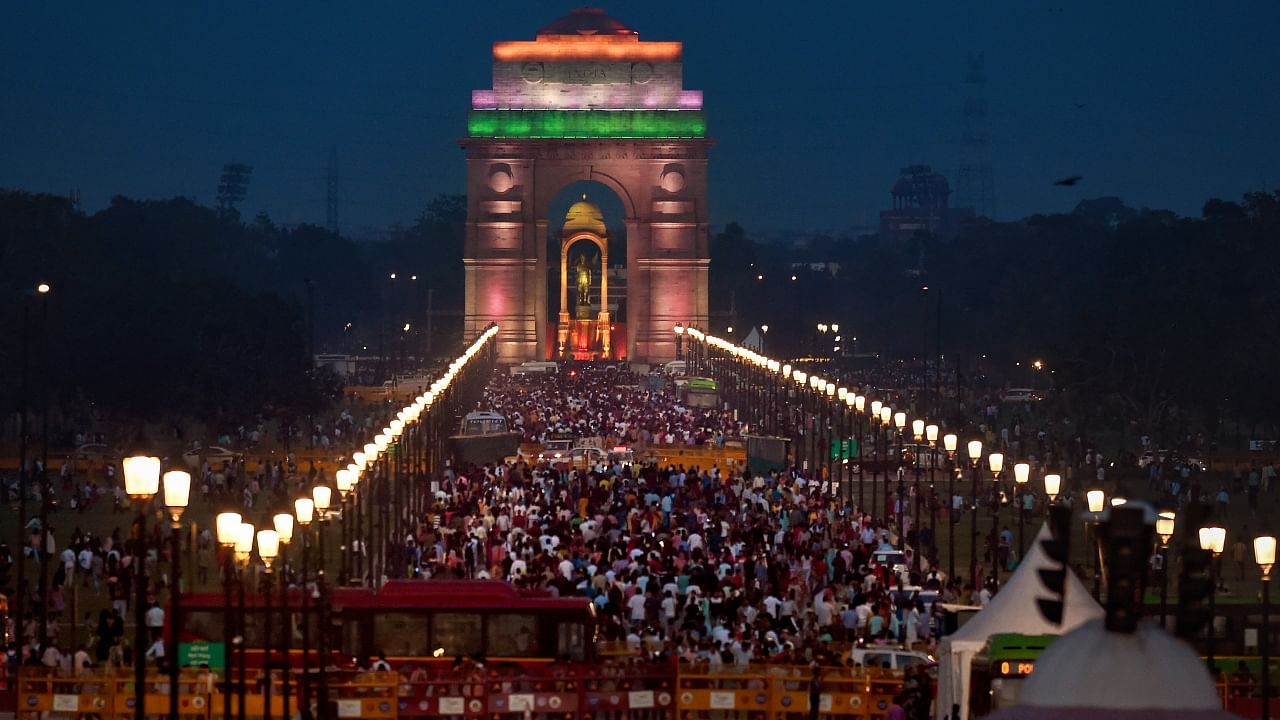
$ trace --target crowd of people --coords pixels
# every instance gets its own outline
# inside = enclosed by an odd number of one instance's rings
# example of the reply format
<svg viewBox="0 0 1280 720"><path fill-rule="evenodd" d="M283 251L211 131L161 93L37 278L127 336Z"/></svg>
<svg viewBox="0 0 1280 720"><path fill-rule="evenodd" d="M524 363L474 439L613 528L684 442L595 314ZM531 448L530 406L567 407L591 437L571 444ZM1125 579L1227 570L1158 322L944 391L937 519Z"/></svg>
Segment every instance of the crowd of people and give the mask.
<svg viewBox="0 0 1280 720"><path fill-rule="evenodd" d="M523 456L515 461L441 468L433 505L406 537L390 539L388 573L404 577L500 579L559 595L591 598L604 639L651 650L659 657L716 668L759 664L846 666L858 664L850 647L900 644L928 656L944 631L942 604L984 606L999 589L994 576L1017 561L1012 532L1003 527L996 548L988 543L973 578L963 565L951 577L940 562L935 523L956 522L964 513L984 513L991 503L1016 503L1016 511L1037 515L1045 499L1039 490L1016 495L1011 478L980 499L921 486L920 517L915 518L915 477L889 483L883 507L860 507L867 483L850 495L834 493L821 469L786 467L756 473L734 463L690 467L604 459L590 467L554 466ZM731 410L691 406L669 379L636 374L622 366L582 365L548 375L493 374L478 405L502 413L527 444L559 439L598 440L600 445L721 445L755 430ZM136 567L163 564L162 528L155 526L145 559L119 531L96 539L73 531L60 553L52 535L35 528L25 554L38 557L41 544L59 559L49 593L50 624L45 645L29 613L11 663L119 664L131 650L125 631ZM943 426L1032 465L1037 478L1047 471L1063 473L1066 498L1092 485L1114 481L1115 460L1107 457L1065 418L1002 402L998 387L958 389L946 382L936 404L909 380L913 372L891 369L859 379L866 386L907 388L882 391L898 405L937 406ZM325 477L280 462L249 474L242 465L202 463L194 474L193 493L223 504L228 493L240 497L246 509L277 502ZM57 627L66 625L66 596L72 583L107 600L87 642L63 660ZM1151 490L1177 497L1208 494L1200 464L1154 454L1143 466ZM312 428L315 443L354 447L374 425L347 411ZM1236 491L1264 494L1276 476L1273 467L1237 474ZM910 715L928 707L928 682L918 681L899 699ZM210 537L199 537L197 573L205 577L216 561ZM122 505L118 479L108 474L100 490ZM150 604L167 581L163 573L150 572ZM145 651L160 662L164 647L156 642ZM82 492L70 477L63 492ZM86 507L99 496L89 491Z"/></svg>
<svg viewBox="0 0 1280 720"><path fill-rule="evenodd" d="M659 384L622 366L596 367L588 366L559 373L514 375L495 373L485 390L482 405L505 415L512 428L520 432L525 442L543 442L554 439L602 438L608 443L634 446L723 444L725 440L740 437L743 425L721 408L695 408L672 402L673 393Z"/></svg>

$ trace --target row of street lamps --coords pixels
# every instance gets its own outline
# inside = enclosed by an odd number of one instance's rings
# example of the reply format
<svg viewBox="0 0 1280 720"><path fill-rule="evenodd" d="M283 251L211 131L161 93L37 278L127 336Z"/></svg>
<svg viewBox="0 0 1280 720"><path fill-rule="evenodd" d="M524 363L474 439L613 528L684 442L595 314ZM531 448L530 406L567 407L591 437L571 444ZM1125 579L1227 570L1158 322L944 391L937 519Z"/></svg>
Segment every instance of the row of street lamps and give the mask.
<svg viewBox="0 0 1280 720"><path fill-rule="evenodd" d="M247 634L245 586L256 557L261 563L263 616L260 639L264 650L264 715L272 717L273 653L278 640L282 688L282 718L290 718L290 651L292 629L285 552L291 543L300 544L302 632L301 712L311 718L311 606L316 604L320 613L318 648L323 674L329 653L328 585L325 566L325 529L331 519L341 516L343 524L342 580L348 581L351 551L348 544L361 532L350 527L349 504L354 507L358 486L382 484L382 494L376 498L385 511L380 529L383 543L387 535L386 507L394 502L406 526L417 510L423 494L403 481L396 485L393 499L387 483L407 474L400 457L400 444L423 442L415 435L434 406L439 408L473 358L490 347L498 327L492 324L413 402L401 409L380 433L352 455L350 463L334 473L338 504L334 506L333 488L321 483L292 501L292 511L273 514L267 527L259 528L236 512L222 512L215 517L216 539L228 554L224 567L224 718L232 717L232 693L238 695L238 719L245 720ZM160 492L170 520L172 566L166 651L170 718L179 718L181 600L180 521L190 501L191 475L183 470L163 471L160 458L138 454L122 460L126 492L136 505L135 536L137 558L145 558L147 511ZM135 571L135 719L145 718L147 628L145 620L147 589L145 562L139 562ZM316 687L321 719L328 717L328 687L322 676ZM280 618L278 638L273 638L273 586L278 575ZM317 548L314 591L309 587L312 537ZM386 550L382 550L381 565L370 572L375 580L386 575ZM238 680L232 681L232 668L238 666Z"/></svg>
<svg viewBox="0 0 1280 720"><path fill-rule="evenodd" d="M896 437L897 505L888 515L896 515L900 550L905 538L903 519L905 502L902 440L908 431L908 413L894 411L884 400L868 400L865 395L690 326L676 325L677 353L684 358L690 373L711 371L733 406L755 413L755 423L766 432L799 435L802 441L796 448L797 464L812 462L821 479L829 482L829 491L851 502L850 480L866 471L862 446L864 421L869 416L875 442L872 477L872 507L876 507L878 462L890 445L890 433ZM1262 572L1263 594L1262 650L1265 668L1269 666L1269 584L1275 561L1276 538L1272 534L1254 538L1255 560ZM919 417L910 422L910 433L917 444L914 455L916 509L913 518L919 519L920 477L919 443L925 441L934 460L929 466L931 493L936 500L933 471L937 466L940 427ZM1006 464L1003 452L988 452L986 464L992 478L990 506L992 511L990 546L993 580L999 577L999 509L1001 502L1000 477ZM1217 581L1215 562L1224 550L1226 530L1218 525L1198 529L1199 548L1212 553L1208 661L1213 666L1215 631L1212 625ZM966 445L972 480L971 502L975 515L970 538L970 578L977 582L977 513L984 443L975 439ZM1168 545L1174 531L1176 513L1168 510L1157 513L1155 523L1162 563L1161 622L1163 627L1167 614ZM1029 491L1032 467L1027 462L1014 464L1014 498L1017 509L1019 557L1025 550L1025 513L1021 498ZM941 437L941 446L951 466L949 496L955 496L955 482L961 472L956 463L959 437L949 432ZM1086 492L1088 527L1094 531L1107 504L1104 491L1096 489ZM848 473L842 442L851 425L856 425L858 473ZM1061 474L1045 473L1042 488L1051 505L1063 490ZM949 577L955 577L955 521L949 523ZM1094 563L1095 595L1100 595L1101 544L1095 542ZM839 432L841 439L828 454L820 437L830 438L833 430ZM864 483L860 481L858 503L866 509ZM1269 695L1269 673L1263 672L1263 697ZM780 420L784 412L789 420L796 410L799 416L784 427ZM889 499L888 471L885 467L884 496ZM1126 498L1112 497L1111 506L1126 504ZM913 569L919 570L919 551L913 554ZM936 527L936 517L931 510L931 527ZM686 337L688 343L682 353L681 340Z"/></svg>
<svg viewBox="0 0 1280 720"><path fill-rule="evenodd" d="M950 461L949 494L955 496L955 482L960 471L955 462L960 439L955 433L941 434L940 426L921 417L910 421L906 412L896 411L884 400L873 400L834 382L691 327L675 326L678 346L687 336L686 366L693 372L709 369L735 407L755 413L755 423L766 432L789 434L800 439L795 449L796 463L814 469L831 493L852 502L852 481L866 472L866 455L862 444L868 424L875 445L871 460L871 505L867 505L865 481L858 480L860 507L879 507L879 471L884 470L883 492L888 515L895 517L900 549L905 549L905 496L904 439L910 434L916 444L912 452L914 472L915 522L919 526L922 472L921 444L926 443L933 462L929 462L931 499L936 500L936 475L941 450ZM985 457L993 479L991 547L993 575L998 577L998 539L999 479L1004 467L1004 454L994 451ZM973 485L971 503L977 513L983 454L982 441L974 440L966 443ZM1031 469L1029 463L1017 463L1014 474L1019 496L1027 491ZM1044 490L1051 501L1061 490L1061 475L1050 473L1044 476ZM970 579L976 579L978 561L976 516L971 536ZM949 527L949 576L955 577L954 521ZM890 505L890 468L897 473L897 505ZM1019 508L1019 552L1025 547L1024 512ZM857 455L851 446L846 455L844 439L853 434ZM931 527L936 527L936 501L930 503ZM913 555L913 568L919 570L919 547ZM857 463L857 473L850 466L850 460Z"/></svg>

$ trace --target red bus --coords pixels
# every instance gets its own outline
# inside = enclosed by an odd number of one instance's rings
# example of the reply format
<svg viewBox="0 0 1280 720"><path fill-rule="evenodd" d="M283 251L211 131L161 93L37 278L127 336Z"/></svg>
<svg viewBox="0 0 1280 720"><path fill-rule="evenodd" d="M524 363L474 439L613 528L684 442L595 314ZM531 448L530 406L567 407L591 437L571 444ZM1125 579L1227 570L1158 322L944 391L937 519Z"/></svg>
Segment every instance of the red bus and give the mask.
<svg viewBox="0 0 1280 720"><path fill-rule="evenodd" d="M378 590L356 587L333 587L329 591L331 661L341 667L385 655L392 666L429 661L448 663L461 656L483 655L489 662L544 663L557 659L578 662L594 661L594 609L587 597L557 598L545 593L522 591L502 581L391 580ZM182 642L221 644L225 606L223 593L184 593ZM264 625L272 628L272 647L278 647L281 618L279 590L271 597L272 618L267 620L262 593L247 592L245 617L247 664L260 667ZM298 655L303 644L301 591L294 587L288 595L290 644L293 654ZM319 643L319 601L313 597L309 613L312 628L310 647L314 653Z"/></svg>

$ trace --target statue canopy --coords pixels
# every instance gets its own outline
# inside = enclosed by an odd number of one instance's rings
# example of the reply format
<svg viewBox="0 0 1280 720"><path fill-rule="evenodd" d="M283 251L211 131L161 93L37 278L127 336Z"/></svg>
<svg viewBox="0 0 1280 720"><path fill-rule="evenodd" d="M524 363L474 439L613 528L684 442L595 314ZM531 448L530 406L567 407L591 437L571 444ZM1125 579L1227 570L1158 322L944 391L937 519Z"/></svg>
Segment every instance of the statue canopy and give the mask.
<svg viewBox="0 0 1280 720"><path fill-rule="evenodd" d="M566 214L563 230L566 234L583 231L590 232L602 237L608 235L602 211L594 204L588 201L585 195L571 206Z"/></svg>

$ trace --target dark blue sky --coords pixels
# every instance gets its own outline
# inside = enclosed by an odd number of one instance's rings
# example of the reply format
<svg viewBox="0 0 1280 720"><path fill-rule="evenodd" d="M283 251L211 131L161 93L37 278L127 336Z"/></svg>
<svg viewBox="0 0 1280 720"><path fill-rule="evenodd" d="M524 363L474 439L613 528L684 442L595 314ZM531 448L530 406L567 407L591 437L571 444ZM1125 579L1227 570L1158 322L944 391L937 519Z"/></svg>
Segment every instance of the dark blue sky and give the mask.
<svg viewBox="0 0 1280 720"><path fill-rule="evenodd" d="M1277 140L1280 4L1266 0L1231 2L1101 2L1022 0L1016 2L724 3L654 0L603 5L647 39L684 40L686 87L705 90L714 149L711 180L713 223L737 219L753 230L843 228L874 221L900 166L929 163L956 182L966 52L986 51L992 153L1000 218L1008 219L1039 211L1069 210L1080 197L1118 194L1131 204L1197 213L1206 196L1231 197L1280 182L1280 144ZM279 222L324 222L324 172L330 145L340 152L343 227L349 229L411 221L433 194L463 189L463 155L454 142L464 131L470 89L490 86L490 43L497 39L531 39L538 28L567 11L573 3L423 2L135 3L9 2L0 19L0 186L61 193L78 187L87 210L99 209L114 193L153 199L183 194L211 204L222 163L235 160L256 166L244 213L266 210ZM1054 178L1084 175L1077 188L1053 188Z"/></svg>

